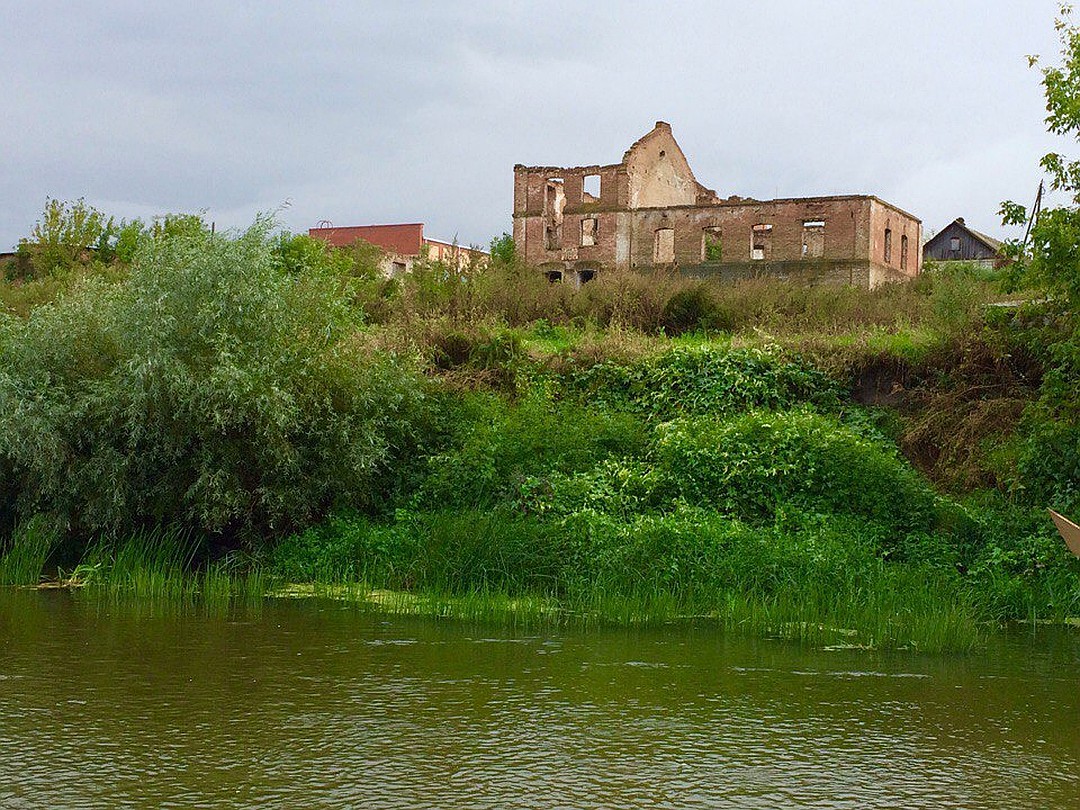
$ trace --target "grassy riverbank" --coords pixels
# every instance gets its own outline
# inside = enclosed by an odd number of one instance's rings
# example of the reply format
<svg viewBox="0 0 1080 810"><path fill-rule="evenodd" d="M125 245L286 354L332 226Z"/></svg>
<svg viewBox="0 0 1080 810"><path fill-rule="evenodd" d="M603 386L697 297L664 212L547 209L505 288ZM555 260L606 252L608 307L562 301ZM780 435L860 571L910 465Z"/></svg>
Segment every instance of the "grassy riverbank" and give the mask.
<svg viewBox="0 0 1080 810"><path fill-rule="evenodd" d="M1080 567L1058 540L1042 508L1080 509L1079 436L1060 347L1070 341L1072 314L1032 289L1005 294L996 274L972 266L930 270L916 281L872 291L761 281L725 286L665 275L605 274L579 291L553 285L508 257L461 273L434 263L395 283L375 275L368 251L333 253L303 237L274 237L265 222L240 235L211 234L195 220L130 236L131 259L43 272L29 262L0 292L10 311L0 319L0 537L0 583L32 584L46 574L103 594L222 600L312 591L354 599L378 609L523 621L649 623L689 620L820 643L928 650L969 649L997 624L1080 616Z"/></svg>

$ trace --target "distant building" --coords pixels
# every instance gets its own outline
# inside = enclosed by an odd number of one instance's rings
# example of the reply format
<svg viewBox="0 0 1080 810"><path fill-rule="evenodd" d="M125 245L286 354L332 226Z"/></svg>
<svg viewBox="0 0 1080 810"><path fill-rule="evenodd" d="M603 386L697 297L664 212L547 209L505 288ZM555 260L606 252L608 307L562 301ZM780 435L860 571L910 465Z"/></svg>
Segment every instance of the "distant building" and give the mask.
<svg viewBox="0 0 1080 810"><path fill-rule="evenodd" d="M966 226L962 217L955 220L926 242L923 248L923 259L929 261L971 261L986 264L993 264L1000 257L1001 241Z"/></svg>
<svg viewBox="0 0 1080 810"><path fill-rule="evenodd" d="M915 277L921 270L921 220L871 194L758 200L734 196L722 197L697 181L668 123L660 122L626 151L620 163L572 167L514 166L514 242L528 264L541 269L552 280L579 284L605 269L677 268L684 273L732 281L756 277L804 277L814 281L872 287L891 280Z"/></svg>
<svg viewBox="0 0 1080 810"><path fill-rule="evenodd" d="M309 229L309 236L322 240L335 247L348 247L361 240L381 248L385 254L381 269L388 276L400 275L411 270L414 263L421 258L448 263L458 268L476 262L485 262L488 256L486 252L435 239L424 237L422 222L404 224L372 225L341 227L326 226Z"/></svg>

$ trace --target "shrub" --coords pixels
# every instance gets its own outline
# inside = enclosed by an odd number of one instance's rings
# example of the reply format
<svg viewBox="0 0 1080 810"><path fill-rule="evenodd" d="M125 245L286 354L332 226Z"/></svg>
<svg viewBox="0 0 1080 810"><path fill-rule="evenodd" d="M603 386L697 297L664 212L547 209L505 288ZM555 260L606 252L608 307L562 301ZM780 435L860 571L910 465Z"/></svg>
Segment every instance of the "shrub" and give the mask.
<svg viewBox="0 0 1080 810"><path fill-rule="evenodd" d="M40 220L36 223L30 237L20 242L15 267L19 277L24 280L36 279L68 273L78 264L90 262L90 250L96 250L105 243L113 229L112 221L81 199L71 203L49 198Z"/></svg>
<svg viewBox="0 0 1080 810"><path fill-rule="evenodd" d="M661 326L667 335L678 335L701 329L720 331L731 331L734 327L734 319L730 314L719 307L705 284L699 285L677 291L668 299L661 317Z"/></svg>
<svg viewBox="0 0 1080 810"><path fill-rule="evenodd" d="M912 468L884 446L867 439L833 419L808 412L773 413L755 412L726 419L684 419L662 426L658 449L659 465L681 498L692 504L717 508L727 513L756 520L768 519L788 508L812 513L857 515L886 527L898 538L905 533L932 529L935 515L935 496L927 484Z"/></svg>
<svg viewBox="0 0 1080 810"><path fill-rule="evenodd" d="M63 515L76 531L127 530L142 524L174 523L211 532L271 535L317 518L337 504L374 508L386 494L391 465L406 463L424 432L425 389L407 362L359 353L346 338L351 331L344 301L330 285L288 275L273 254L266 221L262 221L235 239L192 228L141 243L128 279L118 284L81 283L55 303L37 308L26 322L9 319L0 323L0 455L16 482L14 499L3 506L25 516L43 510Z"/></svg>
<svg viewBox="0 0 1080 810"><path fill-rule="evenodd" d="M591 405L631 409L656 418L667 419L683 414L723 414L751 408L781 408L808 403L827 409L837 406L839 391L837 384L822 372L798 360L784 358L776 350L740 349L705 345L696 347L679 347L635 364L601 363L566 377L565 382L574 394Z"/></svg>
<svg viewBox="0 0 1080 810"><path fill-rule="evenodd" d="M586 469L610 454L623 454L643 449L647 435L641 422L631 415L612 413L582 413L571 407L559 407L539 392L513 405L493 396L472 395L461 403L452 420L457 427L449 448L428 460L430 474L421 487L418 500L429 507L481 507L502 500L519 498L525 491L546 490L554 476Z"/></svg>
<svg viewBox="0 0 1080 810"><path fill-rule="evenodd" d="M475 326L456 326L444 323L430 324L424 341L430 348L432 366L441 371L464 371L477 373L494 388L510 393L514 393L521 362L525 357L520 333L500 325L483 324Z"/></svg>

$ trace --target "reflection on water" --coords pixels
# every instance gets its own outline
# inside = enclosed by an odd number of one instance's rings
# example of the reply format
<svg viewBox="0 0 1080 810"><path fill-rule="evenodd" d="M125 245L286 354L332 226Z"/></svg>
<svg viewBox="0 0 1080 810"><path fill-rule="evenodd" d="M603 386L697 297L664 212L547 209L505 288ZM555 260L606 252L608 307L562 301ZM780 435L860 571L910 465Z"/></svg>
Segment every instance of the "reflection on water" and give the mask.
<svg viewBox="0 0 1080 810"><path fill-rule="evenodd" d="M0 592L0 807L725 808L1080 807L1080 632L1018 632L975 656L929 657L850 650L810 651L785 643L734 638L707 628L504 633L495 628L375 616L339 604L313 601L268 602L257 612L223 617L192 610L130 610L64 593Z"/></svg>

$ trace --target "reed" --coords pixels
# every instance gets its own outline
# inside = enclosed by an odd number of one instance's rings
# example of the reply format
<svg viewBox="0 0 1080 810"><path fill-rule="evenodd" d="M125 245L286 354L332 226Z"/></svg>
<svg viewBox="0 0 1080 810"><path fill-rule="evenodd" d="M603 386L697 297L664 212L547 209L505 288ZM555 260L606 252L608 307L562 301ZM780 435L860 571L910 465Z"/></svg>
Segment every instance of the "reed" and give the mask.
<svg viewBox="0 0 1080 810"><path fill-rule="evenodd" d="M967 650L983 642L989 621L959 575L917 562L888 562L881 557L878 538L854 531L855 520L810 518L795 526L751 526L705 509L686 514L554 525L536 517L477 512L409 515L390 525L364 521L338 524L338 540L351 531L350 540L334 546L343 557L332 565L324 557L322 570L363 572L344 577L323 576L307 584L277 587L271 595L344 599L373 610L518 624L654 626L675 622L705 622L743 633L792 639L817 645L849 645L880 649ZM302 571L301 546L289 546L290 559L278 558L279 571Z"/></svg>
<svg viewBox="0 0 1080 810"><path fill-rule="evenodd" d="M6 550L0 557L0 585L31 586L41 581L47 560L60 539L60 531L43 515L36 515L15 528Z"/></svg>
<svg viewBox="0 0 1080 810"><path fill-rule="evenodd" d="M88 547L78 565L69 572L61 572L61 582L91 595L128 601L169 602L200 605L210 612L221 613L239 605L252 608L260 605L269 587L269 581L262 567L249 560L240 560L230 556L214 561L202 559L203 551L199 538L178 528L147 529L118 541L100 540Z"/></svg>

